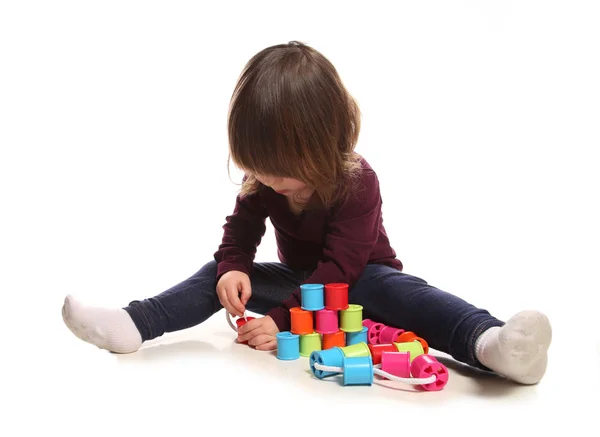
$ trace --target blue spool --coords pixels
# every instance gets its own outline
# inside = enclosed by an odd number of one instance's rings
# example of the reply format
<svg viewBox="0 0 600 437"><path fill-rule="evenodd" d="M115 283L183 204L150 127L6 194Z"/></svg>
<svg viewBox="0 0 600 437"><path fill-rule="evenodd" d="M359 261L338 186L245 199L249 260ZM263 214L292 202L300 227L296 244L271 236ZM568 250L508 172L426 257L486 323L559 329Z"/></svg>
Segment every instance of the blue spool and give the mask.
<svg viewBox="0 0 600 437"><path fill-rule="evenodd" d="M342 368L343 366L344 355L342 350L338 347L334 347L326 350L312 352L309 359L311 371L317 378L321 379L339 374L338 372L333 372L316 369L314 365L316 363L328 366L333 366Z"/></svg>
<svg viewBox="0 0 600 437"><path fill-rule="evenodd" d="M276 336L277 342L277 358L281 360L294 360L300 358L299 335L287 331L278 333Z"/></svg>
<svg viewBox="0 0 600 437"><path fill-rule="evenodd" d="M368 328L363 326L362 330L358 332L346 332L346 345L348 346L356 344L363 342L368 345Z"/></svg>
<svg viewBox="0 0 600 437"><path fill-rule="evenodd" d="M371 356L365 357L344 357L343 386L351 385L372 385L374 376L373 375L373 366Z"/></svg>
<svg viewBox="0 0 600 437"><path fill-rule="evenodd" d="M316 311L321 310L325 308L324 301L324 286L321 284L303 284L300 286L301 290L301 308L308 311Z"/></svg>

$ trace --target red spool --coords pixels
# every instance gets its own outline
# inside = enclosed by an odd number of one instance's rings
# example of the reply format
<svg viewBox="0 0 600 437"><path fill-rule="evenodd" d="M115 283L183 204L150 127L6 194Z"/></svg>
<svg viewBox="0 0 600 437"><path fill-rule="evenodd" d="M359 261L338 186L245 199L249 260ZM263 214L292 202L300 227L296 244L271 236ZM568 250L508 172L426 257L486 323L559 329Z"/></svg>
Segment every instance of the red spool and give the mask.
<svg viewBox="0 0 600 437"><path fill-rule="evenodd" d="M243 318L240 318L236 319L236 324L238 329L249 321L256 319L253 317L247 317L247 321ZM242 344L247 344L248 342L246 341L244 342L240 343Z"/></svg>
<svg viewBox="0 0 600 437"><path fill-rule="evenodd" d="M347 309L349 305L348 298L348 292L349 286L345 283L331 283L325 285L325 308L331 310L343 310Z"/></svg>
<svg viewBox="0 0 600 437"><path fill-rule="evenodd" d="M394 343L389 344L368 344L368 348L369 348L372 359L372 364L380 364L382 359L383 352L398 352L398 350Z"/></svg>

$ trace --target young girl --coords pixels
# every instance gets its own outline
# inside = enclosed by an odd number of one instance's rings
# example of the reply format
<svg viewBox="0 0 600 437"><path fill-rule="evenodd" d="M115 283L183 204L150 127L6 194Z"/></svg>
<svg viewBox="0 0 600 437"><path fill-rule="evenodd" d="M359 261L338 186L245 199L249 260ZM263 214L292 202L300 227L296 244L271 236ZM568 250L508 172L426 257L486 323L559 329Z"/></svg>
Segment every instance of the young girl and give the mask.
<svg viewBox="0 0 600 437"><path fill-rule="evenodd" d="M226 218L222 241L212 260L191 277L156 296L132 302L125 308L101 308L85 305L67 295L62 312L65 323L76 336L100 348L117 353L133 353L147 340L200 324L222 308L233 315L242 316L246 310L265 315L249 322L239 329L238 340L261 350L276 349L276 333L290 329L290 308L300 306L300 285L304 283L349 283L349 301L363 306L363 317L414 332L426 340L432 348L448 353L457 360L498 374L523 384L536 384L546 371L551 329L547 316L535 311L522 311L505 322L457 297L432 286L421 279L402 272L402 264L397 258L383 227L382 202L377 175L365 159L354 152L360 129L360 111L343 85L334 66L319 52L301 43L293 42L267 48L255 55L246 65L232 96L228 122L230 157L244 173L243 184L232 214ZM275 232L280 263L254 263L255 252L264 233L267 216L272 221Z"/></svg>

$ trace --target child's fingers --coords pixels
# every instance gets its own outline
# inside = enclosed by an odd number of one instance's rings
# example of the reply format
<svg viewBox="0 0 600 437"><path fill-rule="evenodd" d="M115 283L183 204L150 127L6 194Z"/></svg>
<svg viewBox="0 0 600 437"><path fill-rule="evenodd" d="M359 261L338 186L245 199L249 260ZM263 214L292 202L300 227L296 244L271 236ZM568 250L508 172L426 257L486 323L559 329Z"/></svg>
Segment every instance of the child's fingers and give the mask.
<svg viewBox="0 0 600 437"><path fill-rule="evenodd" d="M221 304L229 314L236 314L228 299L226 290L223 288L221 288L217 290L218 297L219 295L219 300Z"/></svg>
<svg viewBox="0 0 600 437"><path fill-rule="evenodd" d="M261 319L253 319L246 323L238 329L238 340L242 342L249 340L259 335L264 333L263 320Z"/></svg>
<svg viewBox="0 0 600 437"><path fill-rule="evenodd" d="M248 343L250 346L254 346L256 347L260 346L269 342L273 339L273 336L268 334L261 333L257 335L256 335L249 340Z"/></svg>
<svg viewBox="0 0 600 437"><path fill-rule="evenodd" d="M239 298L239 292L237 286L230 286L227 290L227 298L229 303L232 308L231 313L240 317L242 317L245 309Z"/></svg>
<svg viewBox="0 0 600 437"><path fill-rule="evenodd" d="M251 285L249 280L247 277L241 280L241 301L244 306L246 305L249 300L251 296Z"/></svg>
<svg viewBox="0 0 600 437"><path fill-rule="evenodd" d="M265 343L259 345L255 347L256 350L267 351L276 350L277 348L277 343L276 339L272 339L271 335L271 340Z"/></svg>

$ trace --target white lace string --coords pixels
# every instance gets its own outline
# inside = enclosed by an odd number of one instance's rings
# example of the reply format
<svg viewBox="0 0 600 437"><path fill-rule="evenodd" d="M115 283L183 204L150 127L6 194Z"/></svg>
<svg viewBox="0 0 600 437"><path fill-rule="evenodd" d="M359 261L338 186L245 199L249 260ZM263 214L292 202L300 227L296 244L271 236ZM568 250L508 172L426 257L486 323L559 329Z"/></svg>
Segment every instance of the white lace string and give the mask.
<svg viewBox="0 0 600 437"><path fill-rule="evenodd" d="M228 311L225 312L227 321L229 325L233 330L237 332L238 330L236 326L233 323L231 319L231 315ZM247 313L245 310L244 315L243 317L247 323L248 320L247 317Z"/></svg>
<svg viewBox="0 0 600 437"><path fill-rule="evenodd" d="M405 378L396 376L383 371L376 365L373 369L373 373L395 381L401 382L414 385L423 385L433 383L437 379L436 375L432 375L426 378ZM343 373L343 368L334 366L328 366L317 363L314 363L314 367L319 370L331 372Z"/></svg>

